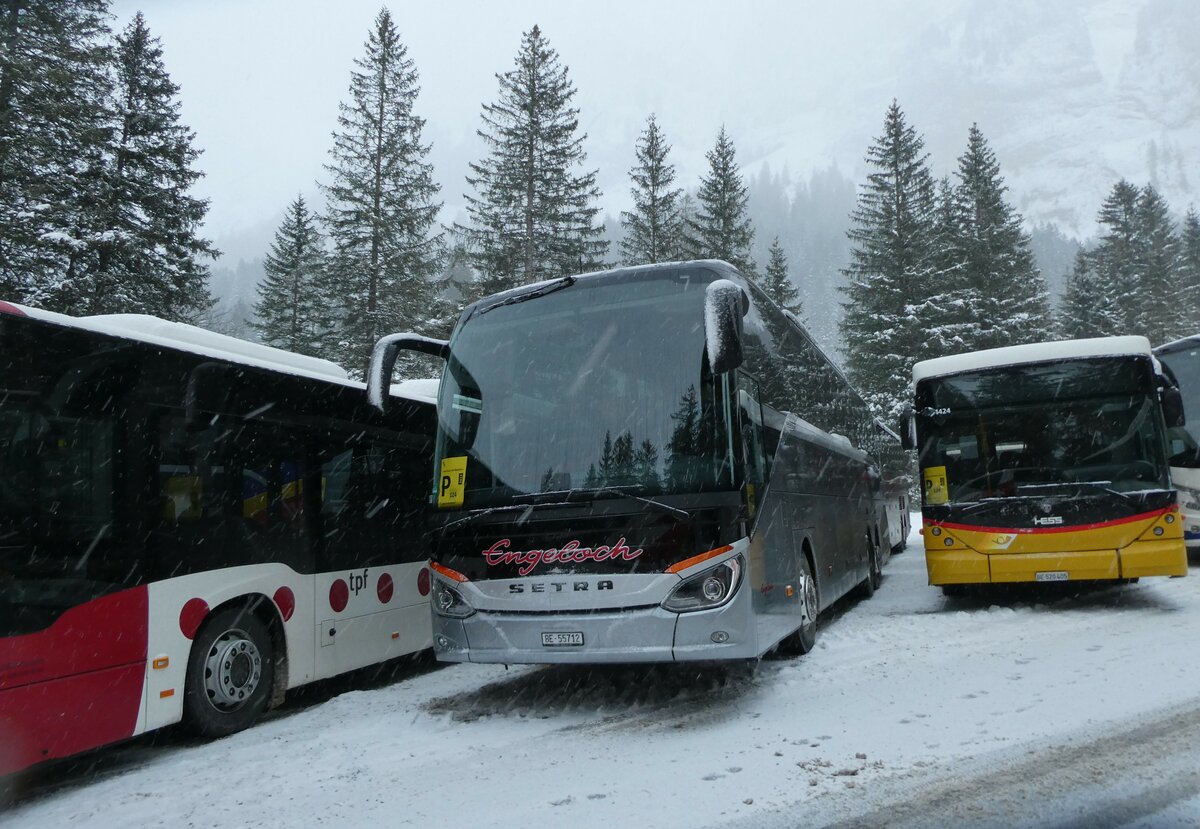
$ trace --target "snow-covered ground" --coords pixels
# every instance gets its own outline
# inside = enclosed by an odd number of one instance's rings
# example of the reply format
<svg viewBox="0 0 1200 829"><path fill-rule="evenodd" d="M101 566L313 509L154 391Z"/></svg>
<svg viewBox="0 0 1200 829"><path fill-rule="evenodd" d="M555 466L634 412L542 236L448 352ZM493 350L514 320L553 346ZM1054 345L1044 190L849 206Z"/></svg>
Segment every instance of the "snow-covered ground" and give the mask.
<svg viewBox="0 0 1200 829"><path fill-rule="evenodd" d="M206 744L169 736L110 749L68 773L56 772L0 815L0 826L465 826L562 826L645 827L844 825L1200 825L1200 613L1200 578L1157 579L1084 593L948 600L926 584L919 536L913 535L907 552L891 559L882 589L870 601L846 603L825 620L816 651L800 659L763 661L755 668L672 667L583 669L460 665L404 672L394 684L291 705L251 731Z"/></svg>

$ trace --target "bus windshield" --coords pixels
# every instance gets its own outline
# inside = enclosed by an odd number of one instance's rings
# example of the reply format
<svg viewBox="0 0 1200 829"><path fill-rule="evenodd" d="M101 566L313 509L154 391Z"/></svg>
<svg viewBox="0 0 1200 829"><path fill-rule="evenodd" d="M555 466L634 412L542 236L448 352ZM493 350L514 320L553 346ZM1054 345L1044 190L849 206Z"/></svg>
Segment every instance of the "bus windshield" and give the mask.
<svg viewBox="0 0 1200 829"><path fill-rule="evenodd" d="M454 336L439 399L438 459L466 459L465 494L461 506L468 508L502 504L526 496L609 490L647 495L733 489L733 447L728 426L730 397L724 383L713 378L707 365L703 316L705 286L714 276L695 268L603 280L590 279L535 297L482 308L464 322Z"/></svg>
<svg viewBox="0 0 1200 829"><path fill-rule="evenodd" d="M1158 358L1167 368L1176 380L1181 393L1185 411L1186 425L1181 427L1173 427L1169 430L1171 467L1200 468L1200 343L1192 347L1168 352L1157 353Z"/></svg>
<svg viewBox="0 0 1200 829"><path fill-rule="evenodd" d="M928 479L931 469L944 473L945 487L926 494L926 503L970 502L988 498L1048 495L1060 491L1084 489L1115 494L1169 487L1162 422L1149 360L1133 358L1099 358L1015 366L922 380L917 391L918 416L921 420L920 464Z"/></svg>

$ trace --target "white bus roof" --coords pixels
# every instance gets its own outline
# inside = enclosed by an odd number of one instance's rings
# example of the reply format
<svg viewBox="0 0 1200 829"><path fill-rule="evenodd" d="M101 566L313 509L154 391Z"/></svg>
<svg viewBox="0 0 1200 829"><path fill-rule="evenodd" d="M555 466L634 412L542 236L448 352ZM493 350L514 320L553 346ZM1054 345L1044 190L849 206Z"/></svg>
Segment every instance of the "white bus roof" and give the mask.
<svg viewBox="0 0 1200 829"><path fill-rule="evenodd" d="M394 397L401 397L415 401L436 404L440 380L436 378L406 379L399 383L391 385L390 394Z"/></svg>
<svg viewBox="0 0 1200 829"><path fill-rule="evenodd" d="M3 302L0 309L65 326L123 338L245 365L361 388L365 384L350 379L345 369L330 360L302 355L214 332L195 326L139 314L117 314L76 317L26 306ZM391 395L424 402L436 399L437 380L412 380L392 386Z"/></svg>
<svg viewBox="0 0 1200 829"><path fill-rule="evenodd" d="M1154 348L1154 353L1157 355L1171 354L1170 353L1200 346L1200 334L1185 337L1169 342L1160 345Z"/></svg>
<svg viewBox="0 0 1200 829"><path fill-rule="evenodd" d="M1061 360L1126 355L1152 357L1149 340L1142 336L1119 336L1028 344L966 353L917 362L913 368L913 381L918 382L925 379L1005 366Z"/></svg>

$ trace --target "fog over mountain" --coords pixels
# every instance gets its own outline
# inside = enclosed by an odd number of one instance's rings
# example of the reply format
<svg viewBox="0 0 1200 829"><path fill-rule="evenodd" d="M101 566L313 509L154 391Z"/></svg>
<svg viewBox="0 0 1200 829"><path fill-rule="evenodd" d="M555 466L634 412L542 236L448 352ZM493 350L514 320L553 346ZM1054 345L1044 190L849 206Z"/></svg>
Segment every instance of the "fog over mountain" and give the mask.
<svg viewBox="0 0 1200 829"><path fill-rule="evenodd" d="M950 173L975 121L996 150L1014 202L1032 226L1050 222L1070 238L1090 238L1100 201L1118 178L1156 185L1177 213L1200 201L1200 20L1194 0L1040 0L828 4L763 2L736 9L719 2L643 4L617 1L599 6L534 2L515 4L465 3L391 6L423 83L419 104L445 204L444 221L461 218L467 164L480 156L479 108L497 95L496 73L509 69L522 32L537 22L572 72L591 166L598 169L604 209L613 219L627 206L634 140L653 110L671 143L681 185L694 189L719 126L726 125L755 192L752 196L762 251L775 233L783 236L810 307L837 301L836 275L850 187L865 177L862 157L894 96L926 140L935 175ZM298 192L315 197L337 110L379 0L353 0L335 5L284 1L183 3L119 1L112 7L120 23L141 7L153 32L163 39L167 67L182 88L184 120L197 131L206 176L198 190L213 201L206 228L226 256L219 269L262 255L286 204ZM237 280L215 273L218 293L236 290Z"/></svg>

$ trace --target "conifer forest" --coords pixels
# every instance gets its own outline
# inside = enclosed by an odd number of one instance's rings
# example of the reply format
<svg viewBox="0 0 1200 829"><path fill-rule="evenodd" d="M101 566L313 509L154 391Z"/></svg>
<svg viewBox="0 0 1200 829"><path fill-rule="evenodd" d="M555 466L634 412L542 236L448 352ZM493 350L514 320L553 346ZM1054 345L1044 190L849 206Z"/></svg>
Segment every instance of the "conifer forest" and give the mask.
<svg viewBox="0 0 1200 829"><path fill-rule="evenodd" d="M13 0L0 13L0 298L69 314L143 313L206 326L300 353L331 358L359 376L379 335L408 330L444 337L463 305L490 293L556 276L624 265L707 258L727 260L756 281L772 299L804 320L882 416L892 417L908 394L912 364L929 357L1056 338L1143 334L1157 345L1200 328L1200 214L1194 204L1169 204L1152 182L1113 178L1107 198L1094 206L1097 233L1077 239L1021 216L1000 158L978 124L964 132L958 157L934 159L901 100L881 100L876 136L861 152L865 177L852 182L836 171L807 179L742 166L736 143L747 127L717 120L700 126L710 138L705 171L695 179L680 175L660 113L647 112L636 142L627 148L627 189L613 211L599 185L569 56L556 50L553 33L531 24L512 45L510 64L495 66L495 96L480 103L475 128L484 151L460 176L465 211L448 218L422 111L421 70L409 53L400 22L387 7L362 24L362 44L336 112L330 112L327 157L317 182L296 178L294 199L277 206L283 218L242 281L253 282L251 307L222 308L209 276L222 254L205 231L209 202L193 193L206 161L180 109L185 94L169 74L171 49L144 14L117 21L104 0ZM829 231L831 210L843 220Z"/></svg>

